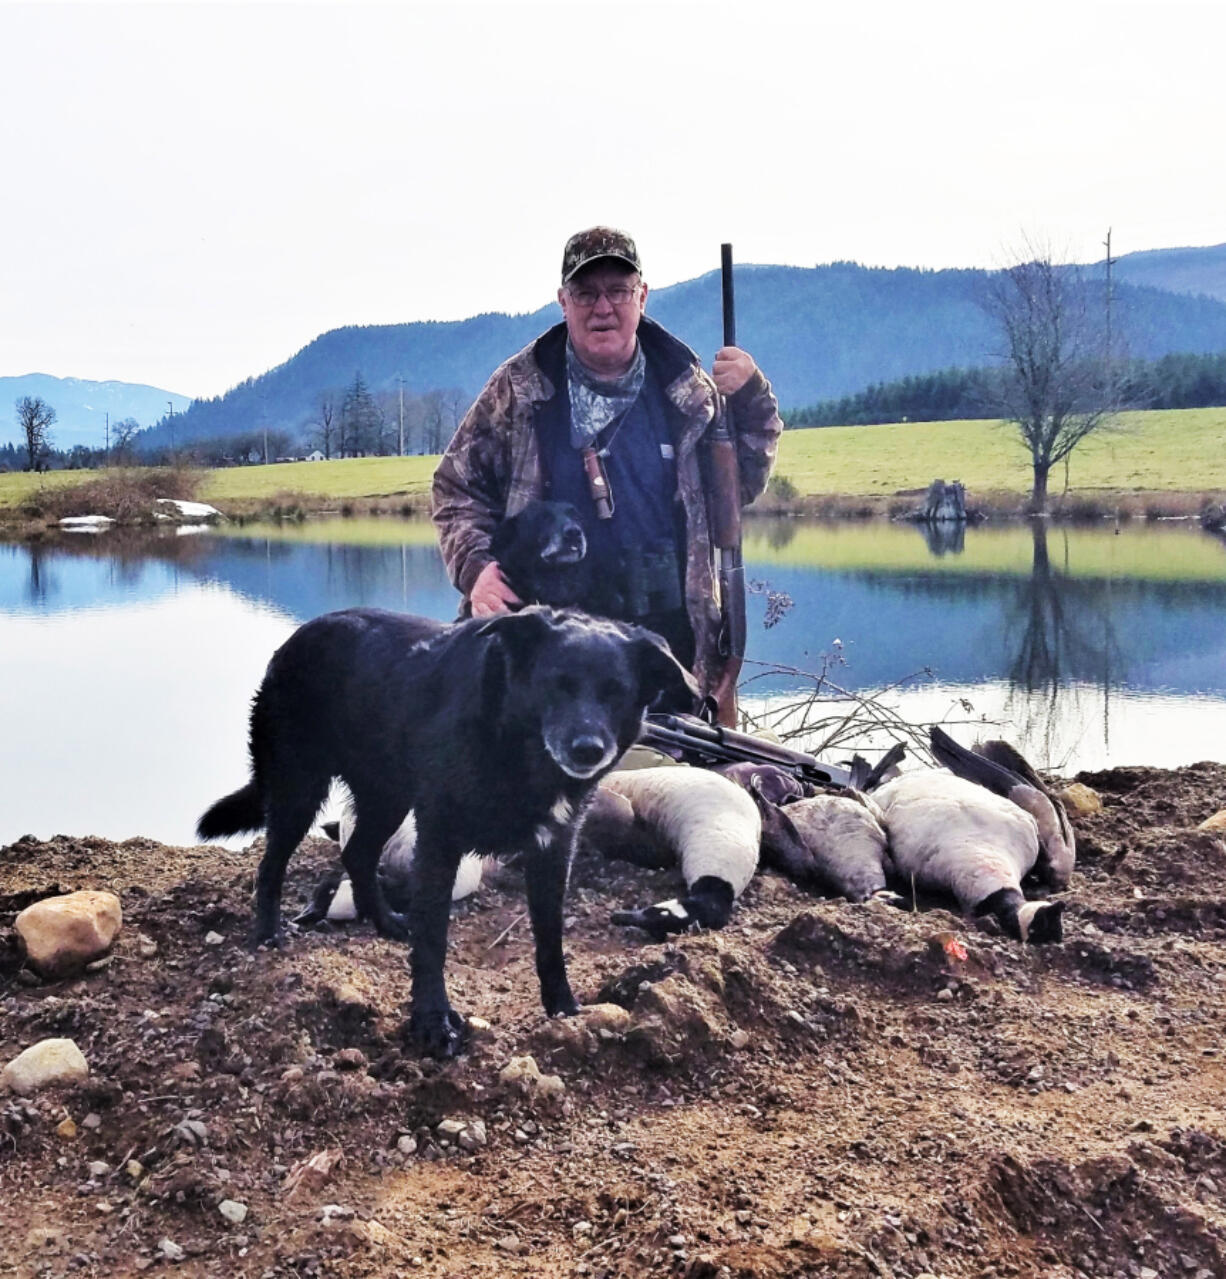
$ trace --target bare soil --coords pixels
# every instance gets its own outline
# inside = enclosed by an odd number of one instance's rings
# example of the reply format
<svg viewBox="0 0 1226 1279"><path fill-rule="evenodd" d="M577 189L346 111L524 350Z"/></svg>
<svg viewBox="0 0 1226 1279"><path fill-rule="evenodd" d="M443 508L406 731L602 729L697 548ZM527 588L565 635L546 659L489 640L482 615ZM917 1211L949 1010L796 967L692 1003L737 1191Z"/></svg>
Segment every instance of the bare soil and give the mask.
<svg viewBox="0 0 1226 1279"><path fill-rule="evenodd" d="M1027 949L939 908L910 912L816 900L772 873L757 877L728 929L658 946L608 925L609 910L675 892L672 875L586 860L577 865L568 908L572 980L581 998L629 1007L628 1030L542 1018L521 886L509 871L455 913L448 973L456 1006L489 1022L459 1062L421 1062L401 1041L408 984L404 950L361 925L293 937L282 952L245 949L255 853L66 837L0 848L0 929L26 904L52 893L97 886L120 893L126 924L109 963L72 981L39 984L11 944L0 950L0 1063L45 1036L73 1037L92 1067L86 1086L0 1100L0 1275L120 1275L173 1269L184 1275L713 1276L1011 1276L1218 1279L1226 1270L1226 841L1194 827L1226 804L1226 766L1206 763L1171 772L1129 767L1081 777L1104 796L1104 812L1078 821L1079 855L1062 946ZM526 1052L566 1084L561 1101L536 1103L499 1079L501 1067ZM301 901L332 848L317 840L292 862L287 903ZM438 1136L439 1122L484 1120L485 1145ZM298 1178L303 1161L325 1151L332 1171ZM218 1208L224 1199L247 1207L246 1220L231 1223Z"/></svg>

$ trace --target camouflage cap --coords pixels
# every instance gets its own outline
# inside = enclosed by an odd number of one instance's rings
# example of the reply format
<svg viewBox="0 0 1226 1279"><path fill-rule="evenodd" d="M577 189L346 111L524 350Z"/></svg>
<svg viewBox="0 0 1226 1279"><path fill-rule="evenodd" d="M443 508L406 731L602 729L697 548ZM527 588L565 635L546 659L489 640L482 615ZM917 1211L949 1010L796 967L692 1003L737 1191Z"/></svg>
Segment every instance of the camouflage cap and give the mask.
<svg viewBox="0 0 1226 1279"><path fill-rule="evenodd" d="M642 269L636 246L633 240L623 232L606 226L596 226L575 234L567 241L564 251L562 266L562 284L568 283L580 269L602 258L614 258L624 262L640 273Z"/></svg>

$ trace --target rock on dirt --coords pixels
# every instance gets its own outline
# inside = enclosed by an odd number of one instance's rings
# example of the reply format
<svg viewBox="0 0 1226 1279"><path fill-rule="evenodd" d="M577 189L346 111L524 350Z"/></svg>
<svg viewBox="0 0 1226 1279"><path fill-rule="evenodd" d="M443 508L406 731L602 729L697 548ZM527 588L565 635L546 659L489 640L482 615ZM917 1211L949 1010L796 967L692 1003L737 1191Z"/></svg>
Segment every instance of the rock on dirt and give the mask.
<svg viewBox="0 0 1226 1279"><path fill-rule="evenodd" d="M119 898L110 892L85 890L49 898L35 903L18 913L14 927L31 965L44 977L66 976L107 955L122 927L122 912Z"/></svg>
<svg viewBox="0 0 1226 1279"><path fill-rule="evenodd" d="M78 1047L70 1038L48 1038L34 1044L23 1051L0 1072L0 1087L19 1094L29 1094L48 1087L79 1083L89 1077L88 1063ZM75 1135L76 1127L73 1123L71 1130L66 1129L64 1135Z"/></svg>

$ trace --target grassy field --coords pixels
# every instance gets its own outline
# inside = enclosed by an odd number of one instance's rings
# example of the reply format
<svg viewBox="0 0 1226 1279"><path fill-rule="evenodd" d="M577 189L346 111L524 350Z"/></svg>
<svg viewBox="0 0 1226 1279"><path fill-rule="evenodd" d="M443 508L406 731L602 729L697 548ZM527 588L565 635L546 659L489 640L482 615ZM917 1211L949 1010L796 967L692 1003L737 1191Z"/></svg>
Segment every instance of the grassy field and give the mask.
<svg viewBox="0 0 1226 1279"><path fill-rule="evenodd" d="M962 481L972 498L976 492L1029 492L1032 478L1028 454L1005 426L989 420L795 430L787 432L781 444L777 472L790 480L801 495L840 494L881 496L926 486L933 478ZM1226 408L1138 412L1121 415L1117 428L1088 438L1072 455L1069 474L1070 489L1077 492L1161 490L1175 492L1226 489ZM1064 490L1063 466L1052 472L1050 488L1054 495Z"/></svg>
<svg viewBox="0 0 1226 1279"><path fill-rule="evenodd" d="M885 497L902 490L923 488L935 477L963 482L971 498L983 493L1028 493L1031 481L1028 456L1009 431L994 421L964 421L792 430L781 441L777 474L791 481L800 497L835 495ZM1133 412L1122 416L1117 427L1089 438L1072 456L1068 482L1073 493L1160 491L1174 493L1226 490L1226 408ZM218 504L268 501L282 494L339 501L400 497L419 501L426 495L436 459L429 457L380 458L228 468L204 472L198 497ZM42 487L77 483L91 474L79 471L34 476L19 473L0 475L0 506L18 505ZM1063 466L1050 477L1053 496L1064 490Z"/></svg>
<svg viewBox="0 0 1226 1279"><path fill-rule="evenodd" d="M408 457L372 457L309 463L288 463L227 468L208 471L200 492L201 500L220 504L231 500L266 499L283 492L332 497L339 499L386 496L424 497L428 493L431 477L437 461L435 457L412 456Z"/></svg>

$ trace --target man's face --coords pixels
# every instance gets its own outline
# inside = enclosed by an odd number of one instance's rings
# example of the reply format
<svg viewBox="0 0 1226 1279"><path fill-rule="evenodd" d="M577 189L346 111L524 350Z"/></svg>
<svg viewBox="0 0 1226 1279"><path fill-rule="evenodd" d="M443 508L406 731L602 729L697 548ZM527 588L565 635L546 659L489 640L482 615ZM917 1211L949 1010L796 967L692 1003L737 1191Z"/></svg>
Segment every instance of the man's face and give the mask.
<svg viewBox="0 0 1226 1279"><path fill-rule="evenodd" d="M647 287L627 265L611 259L597 262L579 272L557 292L571 342L580 361L597 376L615 377L627 369L634 356L638 323L645 308ZM620 292L628 292L624 301L615 301Z"/></svg>

